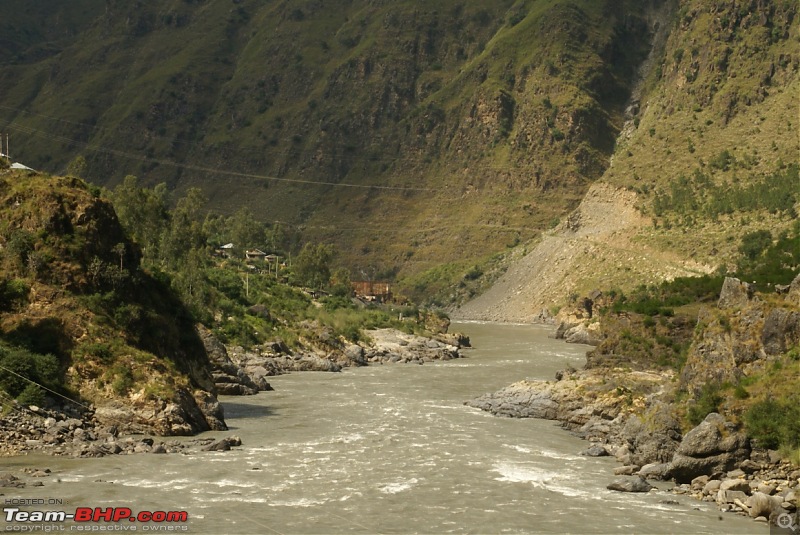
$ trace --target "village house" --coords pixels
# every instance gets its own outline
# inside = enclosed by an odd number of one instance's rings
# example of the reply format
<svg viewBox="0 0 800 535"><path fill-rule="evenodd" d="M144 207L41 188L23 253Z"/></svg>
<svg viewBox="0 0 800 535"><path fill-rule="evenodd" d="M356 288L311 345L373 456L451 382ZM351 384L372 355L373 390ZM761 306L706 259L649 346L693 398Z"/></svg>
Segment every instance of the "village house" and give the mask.
<svg viewBox="0 0 800 535"><path fill-rule="evenodd" d="M385 303L391 301L393 297L391 289L391 284L387 282L369 281L352 281L351 284L356 296L367 301L371 301Z"/></svg>

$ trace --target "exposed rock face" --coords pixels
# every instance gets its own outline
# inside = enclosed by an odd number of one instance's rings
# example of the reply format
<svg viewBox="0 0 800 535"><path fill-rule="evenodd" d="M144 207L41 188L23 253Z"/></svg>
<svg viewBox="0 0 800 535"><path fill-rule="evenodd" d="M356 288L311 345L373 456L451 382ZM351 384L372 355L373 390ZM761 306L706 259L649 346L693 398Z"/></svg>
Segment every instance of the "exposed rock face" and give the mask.
<svg viewBox="0 0 800 535"><path fill-rule="evenodd" d="M704 421L685 435L670 464L667 475L680 483L689 482L697 476L727 471L731 469L749 457L750 451L749 439L732 424L728 422L720 414L712 413L706 417Z"/></svg>
<svg viewBox="0 0 800 535"><path fill-rule="evenodd" d="M372 340L372 344L365 348L365 358L371 363L413 363L420 364L437 360L450 360L460 357L459 345L450 345L450 341L457 343L470 343L467 337L452 337L445 342L435 339L427 338L410 334L394 329L377 329L366 332Z"/></svg>
<svg viewBox="0 0 800 535"><path fill-rule="evenodd" d="M681 427L669 406L657 400L653 400L647 410L640 415L633 416L627 419L620 433L620 437L629 452L628 462L644 467L649 464L655 464L662 465L669 462L677 449L682 438Z"/></svg>
<svg viewBox="0 0 800 535"><path fill-rule="evenodd" d="M775 355L782 354L795 344L800 338L800 312L787 310L782 308L776 308L771 310L765 319L761 335L761 342L766 355Z"/></svg>
<svg viewBox="0 0 800 535"><path fill-rule="evenodd" d="M757 297L753 297L751 285L732 278L726 278L717 309L701 309L698 320L699 328L688 354L686 364L681 373L681 387L695 394L699 393L706 384L735 383L750 372L762 370L770 358L779 355L800 342L800 313L792 303L791 291L784 299L784 304L766 303Z"/></svg>
<svg viewBox="0 0 800 535"><path fill-rule="evenodd" d="M522 381L466 402L466 404L501 416L538 418L557 420L583 438L598 443L598 447L613 452L622 463L638 467L650 463L662 463L670 460L680 441L680 426L662 405L654 401L654 394L669 383L669 373L625 372L621 370L593 369L561 375L562 379L556 382L534 381ZM620 386L609 391L606 385L611 379Z"/></svg>
<svg viewBox="0 0 800 535"><path fill-rule="evenodd" d="M72 407L64 407L57 409L43 409L36 407L24 408L13 402L9 412L0 419L0 455L12 455L30 452L39 452L61 456L86 457L100 457L109 455L143 453L171 453L184 452L195 447L211 444L213 439L201 439L166 442L158 442L148 437L119 437L121 428L146 430L153 431L153 415L133 412L127 407L121 406L116 409L105 407L100 411L79 411ZM157 419L163 425L172 425L169 429L156 430L162 434L183 435L198 431L187 424L188 418L177 413L182 409L171 407L167 404L162 412L170 413ZM120 425L103 425L102 419L117 421ZM232 436L228 446L236 446L242 443ZM213 429L224 430L223 424ZM97 412L105 412L105 418Z"/></svg>
<svg viewBox="0 0 800 535"><path fill-rule="evenodd" d="M723 284L718 302L718 307L722 309L727 308L734 308L747 306L750 302L754 295L754 288L750 283L743 282L736 278L726 277Z"/></svg>
<svg viewBox="0 0 800 535"><path fill-rule="evenodd" d="M581 294L603 284L597 274L612 278L624 270L626 278L634 278L642 282L652 282L665 280L680 276L691 276L693 271L711 272L713 267L690 262L678 263L662 250L638 242L634 244L631 239L639 229L651 224L636 207L636 193L599 181L592 184L577 210L565 221L542 238L530 252L512 265L489 290L452 312L453 318L496 321L530 322L542 317L540 312L555 303L561 303L571 293ZM597 312L597 301L593 305L593 313Z"/></svg>
<svg viewBox="0 0 800 535"><path fill-rule="evenodd" d="M237 365L231 360L225 347L212 332L202 325L197 325L198 334L202 340L209 357L212 367L212 375L219 394L226 395L251 395L263 390L272 390L271 386L264 380L263 376L254 371L250 373L245 369Z"/></svg>
<svg viewBox="0 0 800 535"><path fill-rule="evenodd" d="M153 433L164 436L186 436L210 430L227 430L222 408L215 396L203 390L198 389L192 392L179 388L171 400L135 400L131 402L119 400L109 401L95 407L94 415L97 421L105 425L116 426L122 433Z"/></svg>
<svg viewBox="0 0 800 535"><path fill-rule="evenodd" d="M563 339L568 343L574 343L597 346L601 341L599 323L581 323L566 330L563 334Z"/></svg>

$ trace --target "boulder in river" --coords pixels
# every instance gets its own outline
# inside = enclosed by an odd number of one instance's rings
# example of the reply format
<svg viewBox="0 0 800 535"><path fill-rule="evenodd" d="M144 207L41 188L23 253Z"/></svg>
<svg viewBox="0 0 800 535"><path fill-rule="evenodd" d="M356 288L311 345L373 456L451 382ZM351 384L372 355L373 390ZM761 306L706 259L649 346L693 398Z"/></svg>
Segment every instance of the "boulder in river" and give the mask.
<svg viewBox="0 0 800 535"><path fill-rule="evenodd" d="M647 482L644 478L636 476L628 477L619 478L615 480L607 486L607 490L613 490L623 492L649 492L654 487Z"/></svg>

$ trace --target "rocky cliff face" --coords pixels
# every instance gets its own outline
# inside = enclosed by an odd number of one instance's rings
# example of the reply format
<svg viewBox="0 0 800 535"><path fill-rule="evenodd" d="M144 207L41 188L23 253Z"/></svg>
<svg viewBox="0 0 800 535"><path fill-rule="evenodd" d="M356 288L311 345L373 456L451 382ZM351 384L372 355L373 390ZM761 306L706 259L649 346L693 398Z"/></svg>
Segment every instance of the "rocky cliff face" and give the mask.
<svg viewBox="0 0 800 535"><path fill-rule="evenodd" d="M510 266L503 276L484 294L452 311L452 315L457 318L498 321L527 322L535 320L542 310L546 311L553 305L568 302L571 294L587 295L595 288L606 288L611 284L627 287L638 281L668 280L680 276L689 276L697 271L709 272L711 268L650 247L632 243L631 238L649 223L636 208L637 196L633 192L601 183L593 184L577 209L553 231L545 233L528 254Z"/></svg>
<svg viewBox="0 0 800 535"><path fill-rule="evenodd" d="M772 296L768 299L755 295L749 283L726 277L717 308L701 310L698 320L697 332L680 377L681 387L696 394L709 384L736 383L744 377L764 371L771 362L791 348L800 344L800 275L792 284L789 291L782 297Z"/></svg>
<svg viewBox="0 0 800 535"><path fill-rule="evenodd" d="M658 283L679 276L708 273L721 266L732 270L738 257L738 239L749 231L766 230L777 233L791 226L796 214L761 208L756 198L765 193L783 162L794 162L799 149L796 122L787 120L784 110L795 106L792 100L799 88L800 58L796 53L798 5L784 2L730 2L681 0L672 15L657 21L663 35L656 31L652 56L642 64L642 83L636 86L610 162L602 177L590 187L576 211L561 218L561 225L528 244L520 258L514 258L493 289L453 313L455 317L526 322L538 317L541 310L567 304L570 294L584 295L596 288L630 290L641 284ZM754 190L746 195L751 206L725 208L724 215L714 212L739 179ZM671 195L700 176L691 193ZM795 189L787 193L790 207L800 202ZM711 193L712 184L723 193Z"/></svg>

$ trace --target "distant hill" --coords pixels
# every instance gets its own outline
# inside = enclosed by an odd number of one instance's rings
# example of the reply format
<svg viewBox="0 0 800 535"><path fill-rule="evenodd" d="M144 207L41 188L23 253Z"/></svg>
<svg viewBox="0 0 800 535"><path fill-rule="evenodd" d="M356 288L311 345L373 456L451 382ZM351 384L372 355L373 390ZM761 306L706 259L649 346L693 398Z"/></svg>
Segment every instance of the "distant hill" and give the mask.
<svg viewBox="0 0 800 535"><path fill-rule="evenodd" d="M138 2L83 0L76 5L46 0L38 2L4 1L0 37L7 45L0 56L0 126L12 133L12 152L34 167L62 173L77 153L87 158L86 178L108 186L133 173L150 185L163 181L176 190L201 186L220 210L231 212L245 204L265 220L300 225L308 238L337 242L344 262L357 271L388 274L420 273L445 261L482 258L532 237L578 203L589 184L606 170L641 63L647 56L665 6L660 1L564 1L305 2L206 1Z"/></svg>
<svg viewBox="0 0 800 535"><path fill-rule="evenodd" d="M86 157L85 179L112 186L131 173L149 185L164 181L174 190L202 187L218 210L230 213L245 205L261 218L299 231L304 238L336 243L341 263L373 279L399 277L406 294L442 302L467 297L503 260L499 255L557 225L578 205L592 182L604 176L607 182L637 190L646 218L656 192L728 151L737 164L711 178L748 181L775 171L773 162L796 160L796 126L787 116L797 72L796 2L786 0L740 2L575 0L384 2L350 1L261 3L254 0L141 1L26 2L10 0L1 6L0 128L12 133L12 152L34 168L63 172L77 153ZM663 234L647 239L682 256L701 254Z"/></svg>

